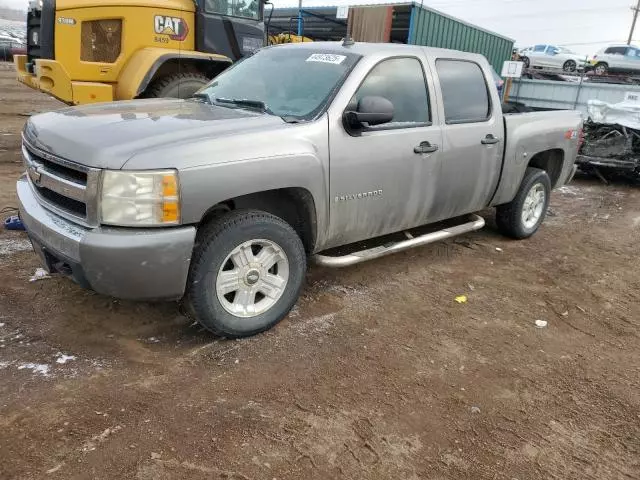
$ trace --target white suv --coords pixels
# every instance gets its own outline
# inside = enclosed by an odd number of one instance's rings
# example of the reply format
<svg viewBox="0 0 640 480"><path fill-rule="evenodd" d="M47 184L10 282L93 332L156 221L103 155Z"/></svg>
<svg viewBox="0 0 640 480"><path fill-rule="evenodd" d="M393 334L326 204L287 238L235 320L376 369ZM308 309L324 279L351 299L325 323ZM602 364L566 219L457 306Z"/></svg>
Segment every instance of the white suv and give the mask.
<svg viewBox="0 0 640 480"><path fill-rule="evenodd" d="M610 45L593 56L589 63L588 69L593 71L598 75L605 75L609 73L640 73L640 48L628 45Z"/></svg>

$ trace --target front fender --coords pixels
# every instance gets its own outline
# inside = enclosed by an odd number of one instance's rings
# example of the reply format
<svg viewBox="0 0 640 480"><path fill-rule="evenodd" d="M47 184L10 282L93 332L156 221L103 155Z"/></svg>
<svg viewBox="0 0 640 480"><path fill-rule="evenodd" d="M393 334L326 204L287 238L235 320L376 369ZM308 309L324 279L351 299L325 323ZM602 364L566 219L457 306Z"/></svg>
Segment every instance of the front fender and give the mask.
<svg viewBox="0 0 640 480"><path fill-rule="evenodd" d="M152 80L155 74L162 65L169 61L179 59L186 62L191 61L206 62L231 63L231 59L222 55L204 53L193 51L185 51L161 48L150 47L141 49L134 53L124 67L118 78L118 83L116 89L116 98L119 100L126 100L135 98L143 93Z"/></svg>
<svg viewBox="0 0 640 480"><path fill-rule="evenodd" d="M134 156L125 165L126 169L135 170L177 168L180 173L182 214L182 223L187 224L197 224L212 207L220 203L242 196L285 188L301 188L307 190L312 197L316 212L317 232L315 243L317 249L324 244L328 228L328 181L329 163L327 121L326 116L314 122L295 125L277 124L245 132L229 132L217 137L204 136L197 141L179 141L149 149Z"/></svg>
<svg viewBox="0 0 640 480"><path fill-rule="evenodd" d="M287 188L301 188L309 192L313 200L317 225L317 236L314 243L318 246L324 242L323 234L326 230L327 223L326 198L327 184L321 159L311 153L297 153L297 154L258 158L180 170L183 224L198 224L212 206L237 197L263 192Z"/></svg>

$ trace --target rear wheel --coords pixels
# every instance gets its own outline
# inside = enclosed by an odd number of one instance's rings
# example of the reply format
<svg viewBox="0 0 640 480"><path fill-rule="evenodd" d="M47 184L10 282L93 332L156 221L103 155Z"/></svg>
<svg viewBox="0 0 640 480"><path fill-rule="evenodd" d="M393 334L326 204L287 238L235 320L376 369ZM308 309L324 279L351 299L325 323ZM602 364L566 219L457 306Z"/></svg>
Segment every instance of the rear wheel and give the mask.
<svg viewBox="0 0 640 480"><path fill-rule="evenodd" d="M524 66L524 68L529 68L530 66L530 59L528 57L524 56L521 60L523 62Z"/></svg>
<svg viewBox="0 0 640 480"><path fill-rule="evenodd" d="M200 230L194 254L185 299L187 310L201 325L216 334L230 338L250 336L269 329L285 317L298 299L306 271L306 254L301 240L293 228L281 219L270 214L257 211L236 211L227 214Z"/></svg>
<svg viewBox="0 0 640 480"><path fill-rule="evenodd" d="M498 206L496 210L496 223L501 233L515 239L521 239L528 238L536 232L545 218L550 198L551 184L549 177L545 171L538 168L528 167L516 196L510 203Z"/></svg>
<svg viewBox="0 0 640 480"><path fill-rule="evenodd" d="M196 72L184 72L163 77L155 81L146 92L145 97L150 98L188 98L201 88L208 83L209 79L204 74Z"/></svg>
<svg viewBox="0 0 640 480"><path fill-rule="evenodd" d="M568 72L575 72L577 69L577 63L573 60L567 60L563 65L563 71Z"/></svg>
<svg viewBox="0 0 640 480"><path fill-rule="evenodd" d="M608 72L608 66L605 62L600 62L594 67L594 71L596 75L606 75Z"/></svg>

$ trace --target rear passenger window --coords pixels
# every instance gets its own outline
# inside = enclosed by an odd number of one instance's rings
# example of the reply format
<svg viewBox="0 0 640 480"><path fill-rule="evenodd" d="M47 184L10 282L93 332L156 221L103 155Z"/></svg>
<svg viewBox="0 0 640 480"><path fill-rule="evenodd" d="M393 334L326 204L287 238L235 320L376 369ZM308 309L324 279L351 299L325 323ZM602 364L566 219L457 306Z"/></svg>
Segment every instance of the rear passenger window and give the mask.
<svg viewBox="0 0 640 480"><path fill-rule="evenodd" d="M620 55L625 55L627 47L610 47L606 49L605 54Z"/></svg>
<svg viewBox="0 0 640 480"><path fill-rule="evenodd" d="M371 128L377 129L424 126L430 122L429 104L424 73L420 61L415 58L393 58L381 62L370 71L349 104L354 108L363 97L370 96L379 96L388 99L394 105L394 116L392 122Z"/></svg>
<svg viewBox="0 0 640 480"><path fill-rule="evenodd" d="M491 113L489 95L485 78L482 70L478 64L469 61L451 60L437 60L436 66L444 102L445 120L447 124L479 122L487 121Z"/></svg>

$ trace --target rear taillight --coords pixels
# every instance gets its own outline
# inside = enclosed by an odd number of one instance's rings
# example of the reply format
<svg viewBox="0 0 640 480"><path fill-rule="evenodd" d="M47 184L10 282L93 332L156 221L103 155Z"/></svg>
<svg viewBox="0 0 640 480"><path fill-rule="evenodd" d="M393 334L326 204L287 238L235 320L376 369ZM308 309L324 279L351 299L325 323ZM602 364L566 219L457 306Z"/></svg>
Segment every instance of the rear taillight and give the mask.
<svg viewBox="0 0 640 480"><path fill-rule="evenodd" d="M578 147L580 147L584 141L584 132L582 128L581 128L577 130L569 130L565 132L564 138L568 140L577 140L578 144Z"/></svg>
<svg viewBox="0 0 640 480"><path fill-rule="evenodd" d="M578 130L578 148L579 148L583 145L585 140L585 135L583 127Z"/></svg>

